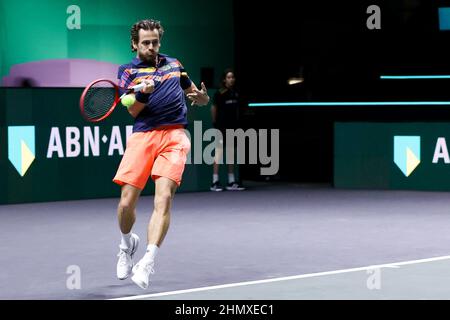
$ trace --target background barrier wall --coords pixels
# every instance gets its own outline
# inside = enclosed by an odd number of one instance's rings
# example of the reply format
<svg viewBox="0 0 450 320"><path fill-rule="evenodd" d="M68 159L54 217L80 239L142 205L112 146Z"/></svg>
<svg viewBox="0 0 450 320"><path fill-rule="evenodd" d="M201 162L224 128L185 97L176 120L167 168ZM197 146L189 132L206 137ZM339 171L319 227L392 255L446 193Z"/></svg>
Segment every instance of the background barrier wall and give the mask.
<svg viewBox="0 0 450 320"><path fill-rule="evenodd" d="M442 122L384 123L373 123L367 122L353 123L337 122L334 128L334 186L340 188L364 188L450 191L450 162L447 145L450 140L450 124Z"/></svg>
<svg viewBox="0 0 450 320"><path fill-rule="evenodd" d="M119 197L120 187L112 182L126 145L127 130L131 133L133 119L120 104L108 119L96 124L86 122L81 116L78 105L78 100L82 89L21 88L13 89L2 88L0 92L0 173L0 204L13 203L81 199L107 197ZM183 175L183 183L178 191L208 191L212 177L212 166L203 162L202 164L188 164ZM209 106L201 107L188 107L189 131L191 135L192 152L196 145L193 130L193 121L202 121L203 131L211 126L210 111ZM142 193L147 195L154 193L154 185L151 181ZM226 165L221 165L221 180L226 182ZM210 143L202 140L203 147ZM34 155L34 160L29 163Z"/></svg>

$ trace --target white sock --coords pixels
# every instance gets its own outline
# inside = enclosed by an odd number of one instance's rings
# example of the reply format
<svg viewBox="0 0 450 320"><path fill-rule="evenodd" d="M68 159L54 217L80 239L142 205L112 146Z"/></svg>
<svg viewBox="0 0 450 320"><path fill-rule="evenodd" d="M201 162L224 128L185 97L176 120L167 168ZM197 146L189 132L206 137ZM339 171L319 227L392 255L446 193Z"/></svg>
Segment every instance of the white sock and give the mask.
<svg viewBox="0 0 450 320"><path fill-rule="evenodd" d="M213 174L213 183L220 181L219 180L219 175L217 174Z"/></svg>
<svg viewBox="0 0 450 320"><path fill-rule="evenodd" d="M157 254L159 249L158 246L157 246L153 244L149 244L147 247L147 249L143 259L146 263L149 263L155 260Z"/></svg>
<svg viewBox="0 0 450 320"><path fill-rule="evenodd" d="M131 248L132 244L131 241L131 237L132 233L131 230L128 234L124 234L122 233L121 243L121 247Z"/></svg>
<svg viewBox="0 0 450 320"><path fill-rule="evenodd" d="M228 181L229 183L233 183L235 182L235 178L234 173L228 173Z"/></svg>

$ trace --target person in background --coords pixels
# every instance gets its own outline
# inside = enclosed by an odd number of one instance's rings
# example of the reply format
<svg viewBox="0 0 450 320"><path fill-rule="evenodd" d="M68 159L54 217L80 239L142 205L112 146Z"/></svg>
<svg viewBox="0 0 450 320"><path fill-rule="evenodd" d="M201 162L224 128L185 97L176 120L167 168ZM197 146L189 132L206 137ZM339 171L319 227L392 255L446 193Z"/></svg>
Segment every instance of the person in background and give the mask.
<svg viewBox="0 0 450 320"><path fill-rule="evenodd" d="M224 71L220 80L221 86L214 95L211 109L213 126L222 133L222 138L217 144L215 151L215 160L213 166L213 175L212 184L210 188L211 191L224 191L219 181L219 164L223 154L224 145L225 145L228 167L228 183L225 189L232 191L241 191L246 189L236 181L234 172L235 168L233 159L230 156L235 154L227 147L226 140L226 129L238 129L239 111L239 96L235 86L235 72L230 68Z"/></svg>

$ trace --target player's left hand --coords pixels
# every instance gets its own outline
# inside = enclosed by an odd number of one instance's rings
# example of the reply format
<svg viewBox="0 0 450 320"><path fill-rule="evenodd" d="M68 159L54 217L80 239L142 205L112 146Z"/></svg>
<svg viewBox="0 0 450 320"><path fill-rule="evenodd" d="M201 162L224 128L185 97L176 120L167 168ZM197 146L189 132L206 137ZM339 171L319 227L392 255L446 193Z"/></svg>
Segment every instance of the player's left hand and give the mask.
<svg viewBox="0 0 450 320"><path fill-rule="evenodd" d="M193 89L194 92L190 93L187 94L187 97L192 101L191 106L195 104L200 106L208 104L210 98L209 97L207 93L207 90L203 82L201 84L201 91L196 88Z"/></svg>

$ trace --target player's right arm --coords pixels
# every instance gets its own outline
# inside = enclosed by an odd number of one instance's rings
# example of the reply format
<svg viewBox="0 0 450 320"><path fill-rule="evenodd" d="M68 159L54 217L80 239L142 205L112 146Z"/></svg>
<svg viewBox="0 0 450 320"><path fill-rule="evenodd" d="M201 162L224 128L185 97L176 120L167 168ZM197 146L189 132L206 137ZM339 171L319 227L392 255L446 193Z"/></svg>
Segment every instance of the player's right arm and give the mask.
<svg viewBox="0 0 450 320"><path fill-rule="evenodd" d="M145 108L145 104L140 102L136 100L134 103L134 104L127 108L128 111L133 118L136 118L139 113ZM133 93L132 93L133 95L135 94Z"/></svg>
<svg viewBox="0 0 450 320"><path fill-rule="evenodd" d="M145 105L148 100L149 95L154 89L154 81L146 79L142 81L147 85L137 94L131 93L134 94L136 99L133 105L129 106L127 109L131 116L136 118L139 113L145 108ZM120 88L128 88L133 85L133 81L134 77L130 72L125 66L121 66L118 71L119 85ZM121 96L123 92L120 92Z"/></svg>
<svg viewBox="0 0 450 320"><path fill-rule="evenodd" d="M145 85L141 90L141 92L135 93L131 93L135 95L136 100L135 100L134 104L129 107L128 106L128 111L134 118L144 109L147 102L150 94L154 91L155 85L153 80L144 79L142 82L146 84Z"/></svg>

